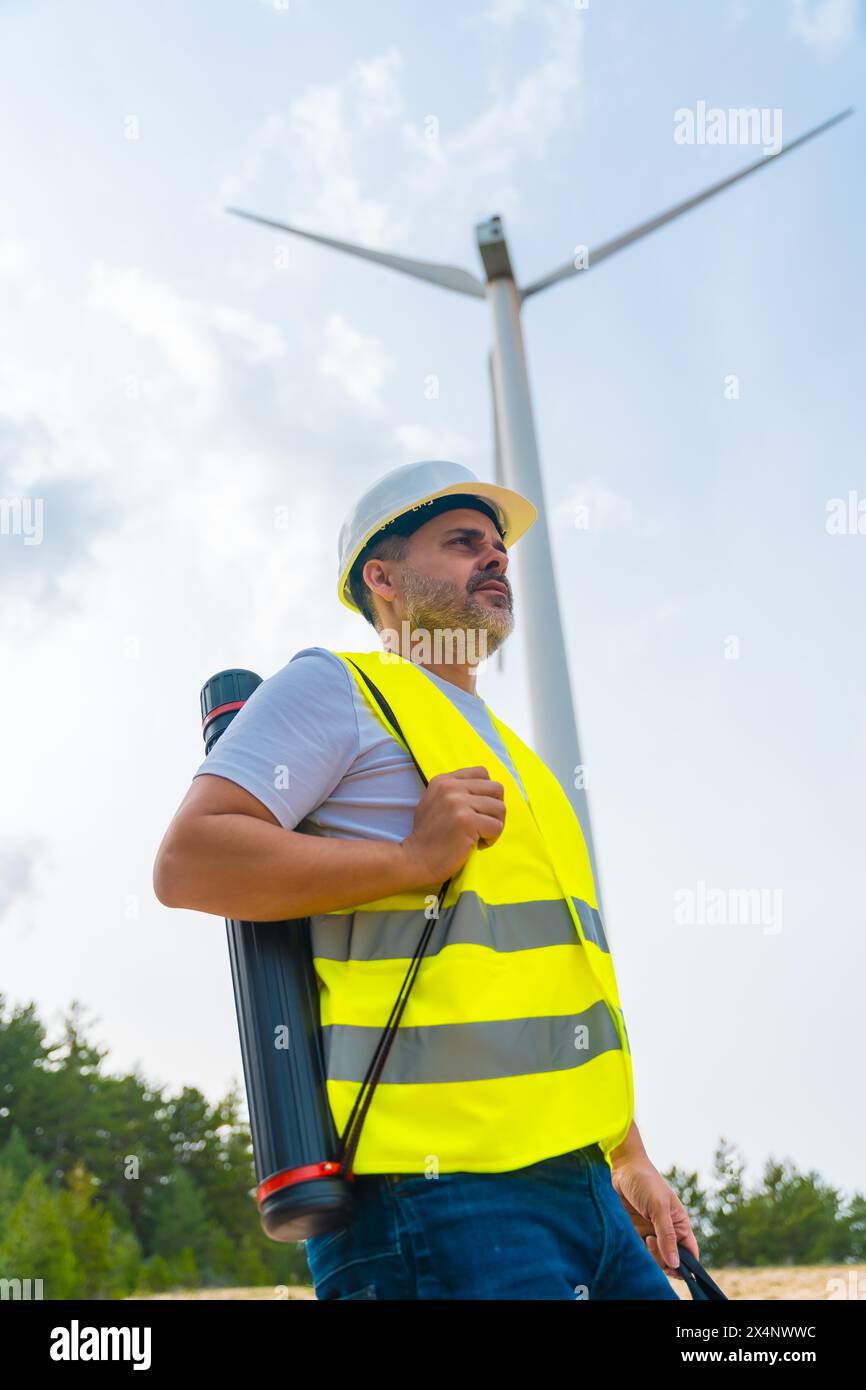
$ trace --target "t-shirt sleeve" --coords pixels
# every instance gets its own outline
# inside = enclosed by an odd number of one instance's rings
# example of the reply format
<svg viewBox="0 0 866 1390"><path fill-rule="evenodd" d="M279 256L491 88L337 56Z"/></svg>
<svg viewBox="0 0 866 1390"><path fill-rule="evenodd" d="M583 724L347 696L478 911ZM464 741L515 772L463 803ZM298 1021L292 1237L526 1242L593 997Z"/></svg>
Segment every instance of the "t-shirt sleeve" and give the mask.
<svg viewBox="0 0 866 1390"><path fill-rule="evenodd" d="M291 829L325 801L347 772L359 753L360 737L349 673L341 660L326 648L310 647L298 652L281 670L262 682L247 700L193 776L216 774L231 780L259 799L275 816L284 829Z"/></svg>

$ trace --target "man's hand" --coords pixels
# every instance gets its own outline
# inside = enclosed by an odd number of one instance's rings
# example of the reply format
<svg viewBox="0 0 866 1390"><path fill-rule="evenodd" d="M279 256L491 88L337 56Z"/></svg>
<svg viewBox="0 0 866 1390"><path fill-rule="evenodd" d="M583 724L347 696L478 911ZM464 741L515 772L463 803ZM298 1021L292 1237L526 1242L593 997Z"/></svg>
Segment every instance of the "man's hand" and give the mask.
<svg viewBox="0 0 866 1390"><path fill-rule="evenodd" d="M423 887L456 875L476 847L482 849L496 842L503 830L506 812L503 785L490 779L484 766L475 766L431 777L414 811L413 830L402 844L414 886Z"/></svg>
<svg viewBox="0 0 866 1390"><path fill-rule="evenodd" d="M638 1233L665 1274L680 1278L684 1277L678 1268L679 1258L676 1244L682 1244L698 1259L699 1250L686 1209L671 1187L647 1158L637 1158L615 1163L611 1170L611 1181Z"/></svg>

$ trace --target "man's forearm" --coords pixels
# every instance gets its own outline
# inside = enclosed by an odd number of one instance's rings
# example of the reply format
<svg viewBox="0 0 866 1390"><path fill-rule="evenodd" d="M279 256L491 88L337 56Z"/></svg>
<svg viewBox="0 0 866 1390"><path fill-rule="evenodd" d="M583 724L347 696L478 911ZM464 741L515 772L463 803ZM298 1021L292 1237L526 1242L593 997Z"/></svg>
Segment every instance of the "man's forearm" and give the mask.
<svg viewBox="0 0 866 1390"><path fill-rule="evenodd" d="M176 833L169 848L158 856L153 879L156 894L166 905L200 911L235 920L252 921L276 921L345 908L415 888L409 856L402 842L337 838L291 831L243 814L224 813L198 817Z"/></svg>
<svg viewBox="0 0 866 1390"><path fill-rule="evenodd" d="M626 1137L618 1147L610 1152L611 1166L616 1167L619 1163L636 1160L650 1162L649 1157L643 1145L636 1123L633 1121Z"/></svg>

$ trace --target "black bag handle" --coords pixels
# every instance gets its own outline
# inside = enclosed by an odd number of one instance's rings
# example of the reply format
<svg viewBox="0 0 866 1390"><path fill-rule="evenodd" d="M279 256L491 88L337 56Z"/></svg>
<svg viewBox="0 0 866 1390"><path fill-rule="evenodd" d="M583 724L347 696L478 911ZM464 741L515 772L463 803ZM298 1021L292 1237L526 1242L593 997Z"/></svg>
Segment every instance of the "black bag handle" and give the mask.
<svg viewBox="0 0 866 1390"><path fill-rule="evenodd" d="M344 1177L350 1177L362 1126L394 1040L398 1026L425 952L451 879L450 875L439 891L436 912L426 920L424 929L388 1020L375 1050L338 1145L336 1157ZM359 671L385 715L403 741L425 787L430 784L411 750L393 711L385 698L372 681L355 663L350 663Z"/></svg>
<svg viewBox="0 0 866 1390"><path fill-rule="evenodd" d="M728 1300L728 1297L712 1279L695 1256L683 1244L678 1244L677 1248L680 1259L680 1267L694 1301Z"/></svg>

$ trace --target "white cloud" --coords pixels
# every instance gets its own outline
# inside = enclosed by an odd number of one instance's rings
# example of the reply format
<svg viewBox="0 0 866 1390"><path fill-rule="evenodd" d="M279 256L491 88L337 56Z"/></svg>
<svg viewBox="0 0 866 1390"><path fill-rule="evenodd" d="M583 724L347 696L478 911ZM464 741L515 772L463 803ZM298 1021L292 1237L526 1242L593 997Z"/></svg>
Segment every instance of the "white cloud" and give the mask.
<svg viewBox="0 0 866 1390"><path fill-rule="evenodd" d="M519 19L524 18L527 14L529 6L529 0L490 0L490 4L477 16L467 16L465 23L477 25L487 24L505 27L511 26Z"/></svg>
<svg viewBox="0 0 866 1390"><path fill-rule="evenodd" d="M521 0L499 0L488 13L466 16L460 23L493 40L519 20L547 31L537 66L497 83L497 95L461 125L451 125L446 90L441 109L434 108L410 120L404 117L407 75L402 54L392 45L351 65L344 80L310 85L291 101L285 113L273 112L250 136L219 184L224 201L313 232L329 233L380 249L401 247L434 207L438 221L445 210L520 204L519 174L526 160L540 161L557 135L575 127L582 88L581 44L585 15L562 4L527 5ZM490 53L484 53L483 71L494 66ZM276 190L291 189L289 205ZM383 190L378 199L367 191L373 186ZM419 240L416 254L426 254Z"/></svg>
<svg viewBox="0 0 866 1390"><path fill-rule="evenodd" d="M30 309L45 302L46 290L45 277L41 274L38 259L33 248L20 241L8 238L0 241L0 305L6 314L25 309Z"/></svg>
<svg viewBox="0 0 866 1390"><path fill-rule="evenodd" d="M5 915L16 901L31 892L33 885L34 872L41 850L40 843L32 836L14 843L0 844L0 919Z"/></svg>
<svg viewBox="0 0 866 1390"><path fill-rule="evenodd" d="M204 303L185 298L171 286L145 274L138 268L121 269L97 263L91 270L91 305L100 312L109 314L136 334L157 343L174 374L174 385L190 389L199 412L212 413L224 389L227 357L255 363L285 356L286 348L280 327L229 306Z"/></svg>
<svg viewBox="0 0 866 1390"><path fill-rule="evenodd" d="M352 79L357 95L357 109L362 125L366 128L393 120L402 112L404 103L399 81L402 59L400 52L392 46L387 51L368 60L359 60L353 71Z"/></svg>
<svg viewBox="0 0 866 1390"><path fill-rule="evenodd" d="M244 635L267 647L277 630L291 630L310 620L310 605L320 604L324 622L332 620L333 600L322 592L319 536L334 524L327 498L340 492L333 475L345 466L345 431L367 453L366 422L379 408L376 396L393 361L376 340L357 333L339 317L329 323L324 366L342 380L349 406L336 410L332 385L314 393L284 368L287 347L282 327L243 308L184 295L163 277L102 262L91 265L84 295L67 288L62 302L75 303L74 336L81 350L70 352L53 331L59 287L27 248L6 242L0 255L0 295L4 275L43 278L43 302L30 314L23 301L2 322L9 338L0 362L0 498L43 500L44 535L39 544L23 544L24 527L0 538L0 580L6 601L0 608L0 645L10 653L26 641L31 651L44 640L60 643L81 624L101 623L117 645L125 632L147 633L154 611L169 611L180 597L205 614L214 603L230 624L233 603L243 607ZM291 321L292 352L314 369L321 328L297 311ZM167 553L178 570L161 568ZM323 419L324 396L330 396L331 410Z"/></svg>
<svg viewBox="0 0 866 1390"><path fill-rule="evenodd" d="M690 601L680 598L673 598L664 600L656 606L654 616L658 623L677 620L686 614L690 608Z"/></svg>
<svg viewBox="0 0 866 1390"><path fill-rule="evenodd" d="M378 339L371 335L366 335L355 328L340 314L330 314L325 325L326 343L319 356L318 363L321 376L337 381L352 400L377 413L383 409L379 396L385 380L395 365L395 359Z"/></svg>
<svg viewBox="0 0 866 1390"><path fill-rule="evenodd" d="M485 470L482 466L479 470L474 463L469 462L477 447L464 435L451 430L416 424L408 424L395 427L393 437L399 451L405 454L407 461L422 459L449 459L466 464L482 476Z"/></svg>
<svg viewBox="0 0 866 1390"><path fill-rule="evenodd" d="M156 343L169 363L177 380L207 400L213 399L220 386L220 363L211 338L204 329L201 313L170 286L146 275L137 268L121 269L98 263L92 267L90 302L93 308L112 316L135 333Z"/></svg>
<svg viewBox="0 0 866 1390"><path fill-rule="evenodd" d="M238 166L223 173L219 184L221 200L312 231L331 232L371 246L395 245L402 239L407 224L391 210L400 202L372 197L361 191L367 181L359 176L370 156L372 127L386 125L397 116L401 103L397 86L399 62L393 50L354 65L344 83L311 85L290 103L287 113L272 113L249 137L238 158ZM291 206L286 207L269 189L286 187L292 190Z"/></svg>
<svg viewBox="0 0 866 1390"><path fill-rule="evenodd" d="M27 361L22 346L27 326L39 322L40 315L56 315L57 304L52 295L52 267L44 264L35 248L21 241L7 238L0 243L0 324L5 331L4 349L0 358L0 399L4 416L24 421L35 415L51 427L56 420L73 412L80 403L79 394L72 388L67 370L50 364L49 353L39 352L37 363Z"/></svg>
<svg viewBox="0 0 866 1390"><path fill-rule="evenodd" d="M430 149L435 143L420 127L406 126L403 144L412 155L428 157L407 169L406 185L417 205L447 200L449 204L479 206L482 202L518 205L521 199L519 185L510 181L518 175L527 157L536 162L544 158L553 139L577 118L582 84L582 16L580 11L545 6L531 12L532 22L543 24L548 32L548 51L536 67L502 88L501 94L462 128L452 132L444 123L439 134L441 150Z"/></svg>
<svg viewBox="0 0 866 1390"><path fill-rule="evenodd" d="M657 536L664 528L659 519L642 514L632 500L593 480L588 480L574 488L567 498L554 507L554 520L590 534L624 532L645 537Z"/></svg>
<svg viewBox="0 0 866 1390"><path fill-rule="evenodd" d="M210 321L222 332L234 338L240 354L246 362L256 363L286 356L286 344L281 330L278 325L257 319L248 312L221 305L213 305L210 309Z"/></svg>
<svg viewBox="0 0 866 1390"><path fill-rule="evenodd" d="M792 11L791 18L793 31L809 45L825 56L832 56L843 48L853 37L856 31L858 14L858 0L792 0Z"/></svg>
<svg viewBox="0 0 866 1390"><path fill-rule="evenodd" d="M272 151L286 131L286 120L282 113L273 112L250 134L240 152L237 169L222 175L219 182L220 195L225 202L232 204L258 179L270 156Z"/></svg>
<svg viewBox="0 0 866 1390"><path fill-rule="evenodd" d="M7 640L26 638L44 630L46 620L74 607L74 581L90 563L92 543L112 524L113 514L110 491L74 468L75 440L65 441L70 458L61 458L61 445L41 418L0 418L0 583L4 600L0 610L0 635Z"/></svg>

